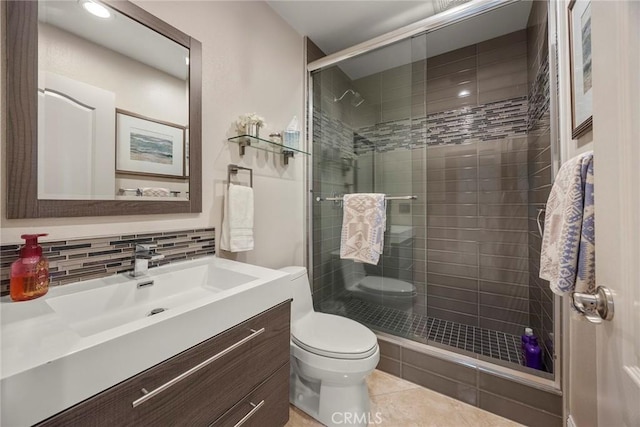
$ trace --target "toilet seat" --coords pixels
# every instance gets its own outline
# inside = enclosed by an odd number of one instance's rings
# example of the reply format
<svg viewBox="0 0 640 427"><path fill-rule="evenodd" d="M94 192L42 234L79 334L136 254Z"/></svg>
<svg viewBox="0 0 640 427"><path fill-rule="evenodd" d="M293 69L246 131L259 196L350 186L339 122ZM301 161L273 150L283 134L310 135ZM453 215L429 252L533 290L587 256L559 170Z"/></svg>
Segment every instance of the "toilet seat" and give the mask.
<svg viewBox="0 0 640 427"><path fill-rule="evenodd" d="M378 347L376 336L369 329L355 321L339 316L313 312L306 315L291 325L291 338L294 343L305 350L321 356L338 359L364 359L376 353Z"/></svg>
<svg viewBox="0 0 640 427"><path fill-rule="evenodd" d="M362 290L373 294L384 295L395 297L411 296L412 297L416 295L416 286L408 282L392 278L377 276L367 276L358 282L357 287Z"/></svg>

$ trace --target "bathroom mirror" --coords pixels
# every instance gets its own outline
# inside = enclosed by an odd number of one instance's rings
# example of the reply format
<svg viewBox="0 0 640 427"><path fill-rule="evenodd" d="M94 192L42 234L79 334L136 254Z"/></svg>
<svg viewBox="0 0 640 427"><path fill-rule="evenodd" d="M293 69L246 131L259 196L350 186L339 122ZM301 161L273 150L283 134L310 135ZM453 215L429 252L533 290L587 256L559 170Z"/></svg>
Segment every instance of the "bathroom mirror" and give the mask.
<svg viewBox="0 0 640 427"><path fill-rule="evenodd" d="M18 218L148 214L201 212L201 46L199 42L131 3L124 1L91 2L93 1L11 1L6 3L7 19L7 218ZM98 15L89 14L87 9L93 9Z"/></svg>

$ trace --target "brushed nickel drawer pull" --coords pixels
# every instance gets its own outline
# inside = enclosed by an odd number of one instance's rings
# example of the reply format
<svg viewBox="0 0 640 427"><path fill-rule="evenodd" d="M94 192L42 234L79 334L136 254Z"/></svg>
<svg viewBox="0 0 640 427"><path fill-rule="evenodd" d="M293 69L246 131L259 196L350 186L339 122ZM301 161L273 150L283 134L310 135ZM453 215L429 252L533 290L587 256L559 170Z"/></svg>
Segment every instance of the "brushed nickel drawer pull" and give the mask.
<svg viewBox="0 0 640 427"><path fill-rule="evenodd" d="M179 375L162 385L151 391L146 393L146 389L142 389L143 396L132 402L132 407L136 407L177 383L186 378L229 353L266 331L264 327L258 330L251 329L251 334L197 365Z"/></svg>
<svg viewBox="0 0 640 427"><path fill-rule="evenodd" d="M234 425L234 427L239 427L242 425L250 418L264 405L265 401L263 399L261 402L257 404L257 405L251 402L249 402L252 407L253 407L251 411L244 416L239 422Z"/></svg>

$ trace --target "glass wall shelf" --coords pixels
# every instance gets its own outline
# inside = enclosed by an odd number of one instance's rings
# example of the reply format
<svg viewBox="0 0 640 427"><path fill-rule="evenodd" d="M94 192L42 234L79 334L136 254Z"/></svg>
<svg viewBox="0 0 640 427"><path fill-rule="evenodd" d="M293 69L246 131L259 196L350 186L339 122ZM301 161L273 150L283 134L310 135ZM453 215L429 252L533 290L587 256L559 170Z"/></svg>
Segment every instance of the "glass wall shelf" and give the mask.
<svg viewBox="0 0 640 427"><path fill-rule="evenodd" d="M294 154L298 153L307 155L311 154L303 150L284 146L283 144L253 136L247 135L240 135L234 137L228 138L228 141L235 143L239 145L239 152L240 156L244 156L246 147L250 147L261 150L272 152L283 155L284 165L288 164L289 157L294 157Z"/></svg>

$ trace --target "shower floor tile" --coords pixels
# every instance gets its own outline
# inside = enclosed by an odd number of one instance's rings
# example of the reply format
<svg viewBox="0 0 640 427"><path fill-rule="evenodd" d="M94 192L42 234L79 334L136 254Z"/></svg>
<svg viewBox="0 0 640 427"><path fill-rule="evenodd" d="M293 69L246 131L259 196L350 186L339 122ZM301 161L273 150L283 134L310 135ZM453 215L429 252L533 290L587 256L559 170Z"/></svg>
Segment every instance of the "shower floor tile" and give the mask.
<svg viewBox="0 0 640 427"><path fill-rule="evenodd" d="M371 303L347 296L340 299L322 311L348 317L379 331L421 340L426 340L504 361L523 365L523 360L520 351L520 337L510 334L439 319L420 314L408 314L400 310Z"/></svg>

